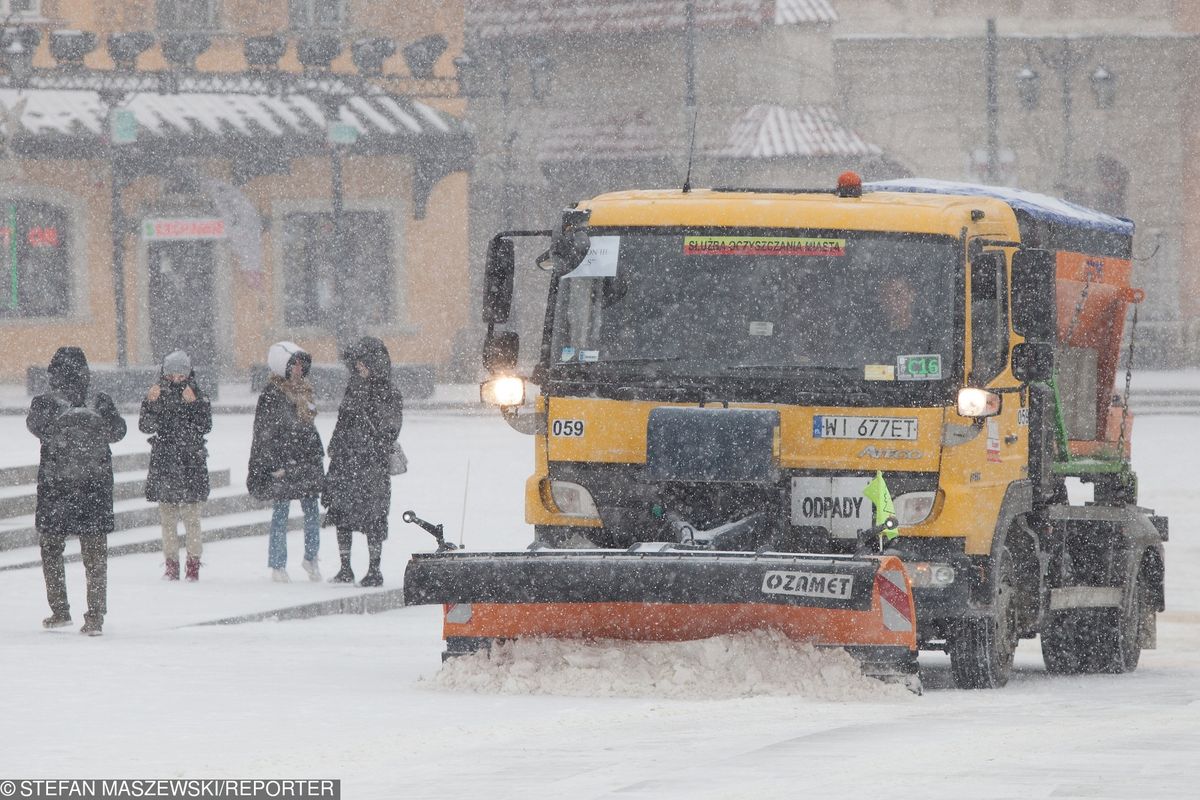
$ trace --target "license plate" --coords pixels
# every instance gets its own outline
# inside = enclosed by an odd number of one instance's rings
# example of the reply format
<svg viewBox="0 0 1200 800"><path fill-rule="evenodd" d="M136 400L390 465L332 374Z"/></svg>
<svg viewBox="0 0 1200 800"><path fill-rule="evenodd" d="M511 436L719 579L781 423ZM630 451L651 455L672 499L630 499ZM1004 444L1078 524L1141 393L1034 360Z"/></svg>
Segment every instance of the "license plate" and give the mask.
<svg viewBox="0 0 1200 800"><path fill-rule="evenodd" d="M793 525L825 528L834 538L856 538L858 530L870 527L873 519L873 505L862 493L871 479L865 477L800 477L792 479L791 506L791 520Z"/></svg>
<svg viewBox="0 0 1200 800"><path fill-rule="evenodd" d="M813 419L813 438L848 439L903 440L916 440L918 433L918 420L914 418L815 415Z"/></svg>

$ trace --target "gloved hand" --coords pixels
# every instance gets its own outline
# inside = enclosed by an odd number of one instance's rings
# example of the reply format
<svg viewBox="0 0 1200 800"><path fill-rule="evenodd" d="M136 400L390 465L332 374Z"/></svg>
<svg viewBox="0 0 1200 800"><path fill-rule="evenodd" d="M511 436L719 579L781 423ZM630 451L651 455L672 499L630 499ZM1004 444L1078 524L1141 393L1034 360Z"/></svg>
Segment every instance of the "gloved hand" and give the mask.
<svg viewBox="0 0 1200 800"><path fill-rule="evenodd" d="M114 400L106 393L100 392L95 396L94 405L96 412L103 416L117 416L118 412Z"/></svg>

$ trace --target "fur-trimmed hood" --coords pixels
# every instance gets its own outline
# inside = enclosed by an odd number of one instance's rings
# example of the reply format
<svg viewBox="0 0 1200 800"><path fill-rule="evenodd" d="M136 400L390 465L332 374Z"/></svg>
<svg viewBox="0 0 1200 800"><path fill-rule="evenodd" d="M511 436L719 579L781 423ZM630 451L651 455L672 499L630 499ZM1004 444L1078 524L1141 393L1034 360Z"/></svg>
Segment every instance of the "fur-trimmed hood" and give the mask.
<svg viewBox="0 0 1200 800"><path fill-rule="evenodd" d="M291 341L281 341L272 345L269 349L267 359L268 366L273 374L281 378L286 378L289 365L295 361L301 364L306 377L311 369L312 358L303 348Z"/></svg>

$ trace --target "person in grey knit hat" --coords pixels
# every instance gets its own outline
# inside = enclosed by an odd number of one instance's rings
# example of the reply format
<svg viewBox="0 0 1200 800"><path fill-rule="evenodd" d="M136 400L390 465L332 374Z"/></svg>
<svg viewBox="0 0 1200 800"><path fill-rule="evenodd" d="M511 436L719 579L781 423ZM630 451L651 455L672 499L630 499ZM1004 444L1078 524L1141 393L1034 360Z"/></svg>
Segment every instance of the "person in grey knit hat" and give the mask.
<svg viewBox="0 0 1200 800"><path fill-rule="evenodd" d="M139 430L150 435L151 456L146 485L146 499L159 504L165 567L164 580L178 581L180 576L178 525L183 523L187 551L186 578L190 581L198 580L203 545L200 518L201 504L208 498L210 487L205 439L212 426L211 406L209 401L197 384L190 360L185 352L177 350L164 357L159 381L151 387L141 406Z"/></svg>

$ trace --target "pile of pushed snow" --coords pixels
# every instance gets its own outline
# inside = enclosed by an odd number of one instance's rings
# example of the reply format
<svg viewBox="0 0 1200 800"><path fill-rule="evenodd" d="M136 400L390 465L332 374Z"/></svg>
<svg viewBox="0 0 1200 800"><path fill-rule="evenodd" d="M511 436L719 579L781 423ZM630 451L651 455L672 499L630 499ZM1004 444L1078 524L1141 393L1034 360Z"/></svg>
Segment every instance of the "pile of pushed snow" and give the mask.
<svg viewBox="0 0 1200 800"><path fill-rule="evenodd" d="M654 697L714 699L768 695L800 696L823 700L876 699L885 696L909 696L906 689L863 676L856 660L841 649L818 649L771 631L757 631L694 641L674 642L586 641L530 638L497 644L492 650L447 660L434 680L440 688L487 693Z"/></svg>

